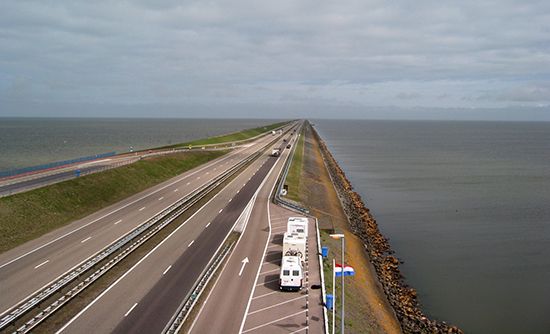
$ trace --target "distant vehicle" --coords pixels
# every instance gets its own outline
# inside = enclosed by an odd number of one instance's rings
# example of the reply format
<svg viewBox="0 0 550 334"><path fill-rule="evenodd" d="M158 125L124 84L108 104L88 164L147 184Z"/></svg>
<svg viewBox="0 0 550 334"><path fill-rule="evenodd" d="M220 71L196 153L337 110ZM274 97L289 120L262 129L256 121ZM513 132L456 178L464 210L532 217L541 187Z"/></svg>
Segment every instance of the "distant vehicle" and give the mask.
<svg viewBox="0 0 550 334"><path fill-rule="evenodd" d="M305 261L306 247L306 238L304 234L285 232L283 240L283 251L282 256L297 256L303 261Z"/></svg>
<svg viewBox="0 0 550 334"><path fill-rule="evenodd" d="M302 234L306 239L308 236L308 222L309 224L308 218L304 217L289 217L287 223L287 232L290 233L297 233Z"/></svg>
<svg viewBox="0 0 550 334"><path fill-rule="evenodd" d="M296 256L283 256L281 264L280 279L279 286L280 284L280 290L294 290L298 291L302 288L303 280L303 272L300 258Z"/></svg>
<svg viewBox="0 0 550 334"><path fill-rule="evenodd" d="M291 144L289 144L285 147L288 149L292 148L291 147Z"/></svg>
<svg viewBox="0 0 550 334"><path fill-rule="evenodd" d="M271 156L276 157L278 157L280 155L281 151L281 149L280 148L276 148L272 150Z"/></svg>
<svg viewBox="0 0 550 334"><path fill-rule="evenodd" d="M276 131L273 130L271 131L272 135L276 135Z"/></svg>
<svg viewBox="0 0 550 334"><path fill-rule="evenodd" d="M286 142L287 141L286 137L284 140L283 138L283 142Z"/></svg>

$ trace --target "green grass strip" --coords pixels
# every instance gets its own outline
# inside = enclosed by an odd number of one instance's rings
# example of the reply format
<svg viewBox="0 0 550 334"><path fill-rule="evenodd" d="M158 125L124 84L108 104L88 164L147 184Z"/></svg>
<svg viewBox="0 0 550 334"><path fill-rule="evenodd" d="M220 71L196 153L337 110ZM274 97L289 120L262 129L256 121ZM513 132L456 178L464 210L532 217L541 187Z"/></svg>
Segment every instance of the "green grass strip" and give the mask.
<svg viewBox="0 0 550 334"><path fill-rule="evenodd" d="M289 122L280 122L273 124L245 130L238 132L228 134L219 136L196 140L194 141L183 143L162 147L163 148L174 148L179 147L198 146L212 144L217 144L236 141L242 140L249 139L282 126L283 125Z"/></svg>
<svg viewBox="0 0 550 334"><path fill-rule="evenodd" d="M89 175L6 197L0 198L0 253L10 249L99 210L193 168L223 155L227 151L192 151L138 161L129 165Z"/></svg>
<svg viewBox="0 0 550 334"><path fill-rule="evenodd" d="M300 183L303 166L304 142L304 133L302 129L300 137L297 144L292 162L285 182L288 186L288 194L285 196L289 199L300 203Z"/></svg>

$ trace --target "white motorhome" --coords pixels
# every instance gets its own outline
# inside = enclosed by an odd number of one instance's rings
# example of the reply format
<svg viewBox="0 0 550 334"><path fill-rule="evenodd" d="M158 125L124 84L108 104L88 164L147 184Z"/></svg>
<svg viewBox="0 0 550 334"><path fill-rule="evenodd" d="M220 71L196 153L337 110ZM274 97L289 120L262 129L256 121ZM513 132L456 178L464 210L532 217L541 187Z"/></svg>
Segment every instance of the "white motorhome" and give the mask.
<svg viewBox="0 0 550 334"><path fill-rule="evenodd" d="M295 233L285 232L283 240L283 251L282 256L297 256L303 261L305 261L306 249L306 239L304 235L300 233Z"/></svg>
<svg viewBox="0 0 550 334"><path fill-rule="evenodd" d="M300 290L302 286L303 282L303 272L300 258L296 256L283 256L282 258L280 276L280 290Z"/></svg>
<svg viewBox="0 0 550 334"><path fill-rule="evenodd" d="M308 235L308 225L309 223L308 218L304 217L290 217L289 219L288 217L287 228L287 232L290 233L296 233L303 234L307 239Z"/></svg>

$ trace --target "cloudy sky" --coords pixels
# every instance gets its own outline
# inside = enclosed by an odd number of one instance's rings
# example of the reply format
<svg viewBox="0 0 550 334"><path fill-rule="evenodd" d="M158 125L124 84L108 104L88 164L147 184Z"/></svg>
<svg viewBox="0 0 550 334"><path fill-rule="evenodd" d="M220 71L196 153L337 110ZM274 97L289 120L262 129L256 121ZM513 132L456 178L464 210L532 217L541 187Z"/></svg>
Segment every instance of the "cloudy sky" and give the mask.
<svg viewBox="0 0 550 334"><path fill-rule="evenodd" d="M173 1L169 0L133 1L7 1L0 2L0 116L161 116L165 117L236 116L268 117L277 112L281 117L390 117L419 118L435 116L455 118L550 119L550 1L518 0L405 1L395 0L304 1L292 0L264 1Z"/></svg>

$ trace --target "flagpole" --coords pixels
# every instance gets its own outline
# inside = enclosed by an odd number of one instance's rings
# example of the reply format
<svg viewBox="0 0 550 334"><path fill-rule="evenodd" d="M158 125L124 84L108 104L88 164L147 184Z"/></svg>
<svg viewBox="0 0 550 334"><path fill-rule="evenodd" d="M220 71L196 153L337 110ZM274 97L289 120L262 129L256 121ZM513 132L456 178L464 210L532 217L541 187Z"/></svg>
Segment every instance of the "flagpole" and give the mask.
<svg viewBox="0 0 550 334"><path fill-rule="evenodd" d="M345 331L344 324L344 303L345 299L344 288L344 276L345 260L344 256L345 250L345 240L344 242L345 237L341 237L342 242L342 246L341 255L342 259L341 270L342 268L341 277L341 285L342 295L341 300L342 298L341 313L341 334L344 334L344 329Z"/></svg>
<svg viewBox="0 0 550 334"><path fill-rule="evenodd" d="M332 289L333 301L332 320L332 334L335 334L335 321L336 303L335 287L336 281L336 272L335 267L336 269L335 262L335 258L333 258L333 283Z"/></svg>

